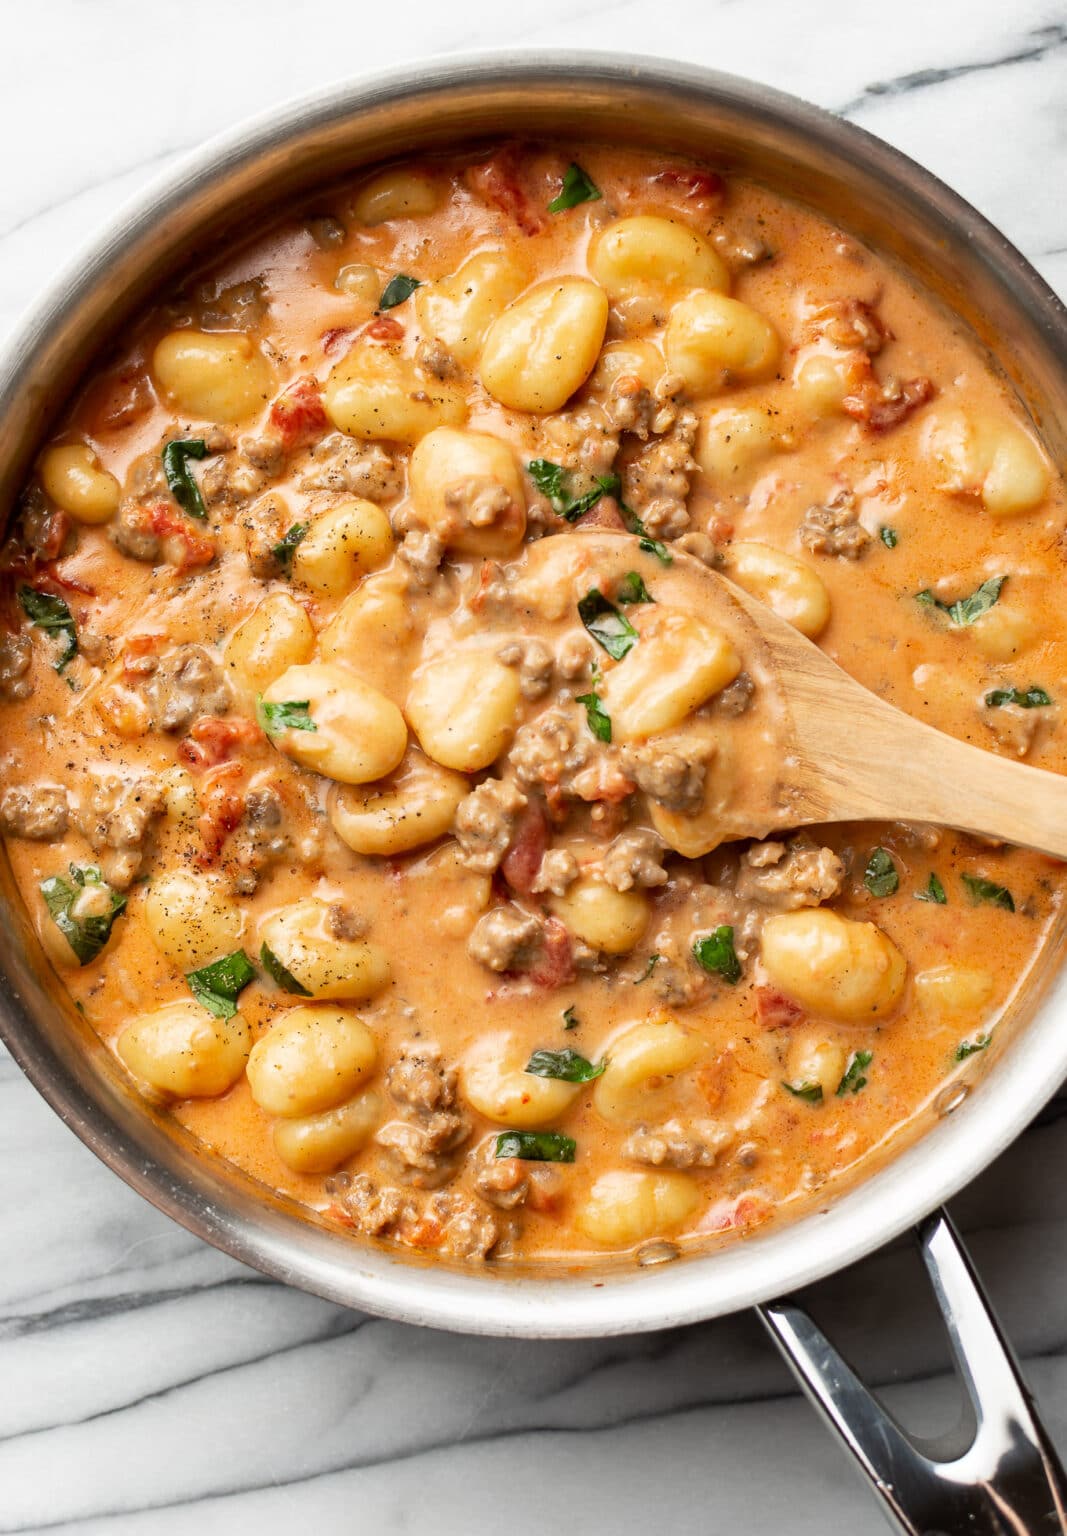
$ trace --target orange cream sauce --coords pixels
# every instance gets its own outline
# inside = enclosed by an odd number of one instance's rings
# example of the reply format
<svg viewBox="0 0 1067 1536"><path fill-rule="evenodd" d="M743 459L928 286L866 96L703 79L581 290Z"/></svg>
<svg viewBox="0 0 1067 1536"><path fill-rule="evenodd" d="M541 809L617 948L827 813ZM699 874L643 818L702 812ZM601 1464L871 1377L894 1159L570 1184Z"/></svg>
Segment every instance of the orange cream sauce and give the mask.
<svg viewBox="0 0 1067 1536"><path fill-rule="evenodd" d="M188 1097L132 1072L204 1145L350 1232L469 1258L577 1260L617 1252L662 1256L802 1210L877 1163L917 1128L948 1079L996 1058L996 1022L1034 967L1058 913L1064 876L1052 860L945 831L865 824L812 831L836 875L815 902L853 922L877 925L907 965L892 1005L836 1017L765 969L760 933L789 900L738 895L745 845L729 841L730 785L781 770L769 677L733 712L725 675L670 727L603 749L576 695L610 696L614 676L639 659L655 609L701 614L676 546L735 575L737 544L770 545L813 573L829 607L816 641L856 678L904 710L961 738L1062 773L1067 631L1062 602L1064 497L1018 406L971 338L895 267L810 213L757 186L630 150L570 146L427 161L325 195L210 267L143 317L76 400L53 442L86 445L117 484L115 514L92 522L42 460L27 504L55 516L55 548L8 545L11 622L32 636L31 694L4 702L3 787L65 786L72 811L63 831L34 839L9 815L7 851L47 952L94 1028L110 1043L162 1005L191 1001L184 963L161 946L151 898L177 870L211 883L232 913L231 941L196 964L241 948L259 973L237 1000L246 1045L267 1039L305 999L273 983L261 962L265 925L306 898L320 899L345 943L374 945L389 973L369 994L318 1003L363 1021L374 1043L374 1065L320 1095L326 1113L371 1092L379 1110L361 1147L329 1169L296 1171L274 1145L278 1116L257 1102L243 1069L223 1091ZM257 730L252 689L225 660L234 631L273 593L296 599L314 634L303 663L337 662L405 714L408 733L434 755L411 707L412 675L429 659L539 640L550 655L546 690L512 702L500 753L464 772L466 793L489 779L520 784L513 749L523 730L561 708L588 752L630 774L628 787L586 797L522 779L548 849L572 853L581 875L645 914L633 939L607 952L578 933L563 896L475 868L453 828L391 857L354 852L333 829L333 781L298 760L310 732ZM591 343L591 366L570 397L542 410L517 409L485 361L493 334L472 330L467 361L426 353L436 336L425 300L475 252L503 252L517 272L491 323L546 279L604 279L594 252L619 219L666 219L718 259L729 294L773 327L777 352L761 369L725 363L710 388L691 375L655 394L686 349L670 343L672 314L695 290L641 253ZM355 356L380 376L406 365L400 393L428 406L411 438L435 426L443 397L462 402L446 424L508 444L518 480L480 522L465 481L442 523L410 491L411 440L358 432L331 412L330 375ZM515 1072L538 1050L571 1051L609 1068L540 1128L575 1142L573 1163L506 1162L523 1197L510 1207L482 1177L497 1136L518 1125L472 1102L468 1064L488 1037ZM352 488L320 481L345 445L378 445L391 467L377 494L393 528L391 547L338 593L263 562L262 548L352 499ZM159 363L162 338L198 329L247 339L262 364L261 388L233 415L195 409ZM720 824L693 858L677 853L664 823L625 750L710 742L704 805L721 789ZM127 902L99 956L81 966L43 903L39 885L74 864L99 867ZM526 466L561 462L576 496L621 473L600 497L600 516L631 504L659 541L660 555L618 536L626 555L578 554L589 532L556 516ZM161 724L137 657L162 664L179 646L203 647L231 689L176 728ZM688 1063L642 1083L632 1110L606 1117L606 1091L628 1027L672 1027L694 1044ZM92 785L108 774L145 783L161 798L124 868L87 809ZM189 519L151 469L168 440L205 439L221 427L229 443L192 467L207 500L207 520ZM457 1144L433 1146L427 1111L394 1092L398 1058L434 1046ZM614 839L642 828L662 835L663 882L617 891L602 875ZM60 676L48 634L30 627L12 592L21 583L65 598L81 650ZM324 635L353 590L400 596L407 628L357 631L326 655ZM541 926L511 964L493 970L471 934L487 914L506 906ZM632 652L616 660L587 636L576 603L597 585L639 632ZM305 377L315 406L310 434L257 465L248 443L278 433L277 400ZM603 348L630 347L622 373L674 415L639 432L622 425ZM253 793L277 796L284 848L249 871L239 846ZM572 543L581 573L561 609L523 583L556 540ZM741 979L701 971L691 946L730 926ZM157 550L137 558L115 540L123 516L155 507ZM548 213L573 154L601 197ZM812 509L831 509L831 536L855 530L856 556L803 536ZM666 440L681 444L674 485L641 474L642 457ZM422 1142L429 1168L407 1162L378 1130L396 1122ZM1002 576L996 599L970 623L945 609ZM875 895L864 871L875 848L890 855L897 889ZM397 272L424 285L381 318L379 295ZM407 557L426 530L443 534L436 573ZM990 706L987 695L1034 686L1050 703ZM617 599L627 571L639 573L653 602L629 607ZM501 556L491 535L520 514L527 531ZM237 724L215 759L203 717ZM589 336L566 332L556 361L579 354ZM894 420L904 383L929 384ZM979 900L964 875L1011 894ZM723 411L749 412L741 431L722 426ZM236 471L207 492L213 465ZM224 305L248 283L251 306Z"/></svg>

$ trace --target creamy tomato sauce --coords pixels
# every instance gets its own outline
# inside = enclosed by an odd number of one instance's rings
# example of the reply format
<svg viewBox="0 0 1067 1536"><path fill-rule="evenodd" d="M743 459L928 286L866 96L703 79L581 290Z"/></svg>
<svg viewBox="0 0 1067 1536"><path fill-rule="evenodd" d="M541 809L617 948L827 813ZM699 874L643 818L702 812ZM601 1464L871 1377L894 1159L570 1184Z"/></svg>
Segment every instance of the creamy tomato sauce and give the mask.
<svg viewBox="0 0 1067 1536"><path fill-rule="evenodd" d="M774 803L787 782L775 683L702 582L699 562L732 577L899 708L985 748L1063 772L1063 494L1026 419L972 339L899 271L837 229L761 187L661 157L606 147L507 147L389 168L299 209L158 302L91 377L36 466L4 549L2 824L12 864L48 957L139 1093L167 1107L201 1144L358 1240L379 1239L459 1260L665 1259L823 1201L921 1126L932 1100L996 1055L998 1021L1037 963L1059 909L1063 872L1046 858L924 825L842 825L743 841L752 803Z"/></svg>

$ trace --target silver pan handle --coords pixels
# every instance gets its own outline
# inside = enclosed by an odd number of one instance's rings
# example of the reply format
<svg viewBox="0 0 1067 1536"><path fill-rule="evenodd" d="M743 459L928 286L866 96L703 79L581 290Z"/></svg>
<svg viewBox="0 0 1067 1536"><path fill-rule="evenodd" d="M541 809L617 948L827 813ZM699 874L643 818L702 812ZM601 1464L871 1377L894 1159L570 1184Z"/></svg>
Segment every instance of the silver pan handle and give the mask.
<svg viewBox="0 0 1067 1536"><path fill-rule="evenodd" d="M964 1248L947 1214L941 1210L926 1220L916 1234L972 1411L970 1444L961 1454L938 1453L938 1444L910 1438L864 1386L799 1303L789 1298L759 1308L760 1317L785 1355L804 1390L873 1487L895 1529L912 1536L1059 1536L1067 1531L1067 1477Z"/></svg>

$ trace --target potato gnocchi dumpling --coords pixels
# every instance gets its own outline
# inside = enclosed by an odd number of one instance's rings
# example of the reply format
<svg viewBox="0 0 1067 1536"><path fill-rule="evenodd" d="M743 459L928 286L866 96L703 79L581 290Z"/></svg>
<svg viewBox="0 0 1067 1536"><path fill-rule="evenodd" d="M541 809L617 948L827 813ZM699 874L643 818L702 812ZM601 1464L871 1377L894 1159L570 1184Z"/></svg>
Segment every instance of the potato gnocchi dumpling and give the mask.
<svg viewBox="0 0 1067 1536"><path fill-rule="evenodd" d="M659 1263L822 1208L930 1125L931 1108L996 1064L1057 938L1067 872L1040 855L913 823L801 825L790 699L750 615L782 618L876 695L951 736L1048 770L1067 772L1066 502L1056 458L973 336L893 262L774 188L774 181L624 145L489 143L363 167L205 260L112 338L36 451L7 533L8 602L0 632L0 831L27 914L31 961L55 968L79 1040L98 1036L131 1086L202 1149L311 1215L337 1245L373 1242L443 1263L568 1269Z"/></svg>

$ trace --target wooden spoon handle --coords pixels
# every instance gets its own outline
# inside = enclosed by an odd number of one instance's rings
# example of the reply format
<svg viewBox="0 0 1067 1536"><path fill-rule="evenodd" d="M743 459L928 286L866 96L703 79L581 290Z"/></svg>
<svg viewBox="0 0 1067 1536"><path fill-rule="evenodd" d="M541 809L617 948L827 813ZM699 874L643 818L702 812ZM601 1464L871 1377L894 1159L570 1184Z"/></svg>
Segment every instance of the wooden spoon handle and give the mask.
<svg viewBox="0 0 1067 1536"><path fill-rule="evenodd" d="M974 832L1067 859L1067 777L1033 768L969 745L902 714L857 684L832 696L820 689L814 711L797 710L797 743L802 758L800 778L817 785L804 793L806 820L887 819L929 822Z"/></svg>

